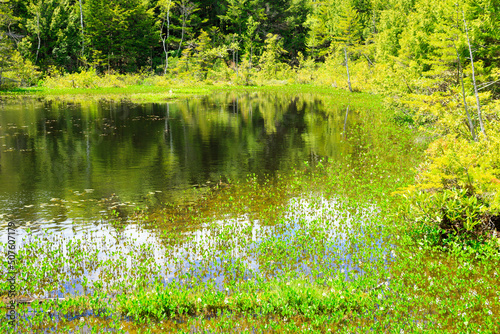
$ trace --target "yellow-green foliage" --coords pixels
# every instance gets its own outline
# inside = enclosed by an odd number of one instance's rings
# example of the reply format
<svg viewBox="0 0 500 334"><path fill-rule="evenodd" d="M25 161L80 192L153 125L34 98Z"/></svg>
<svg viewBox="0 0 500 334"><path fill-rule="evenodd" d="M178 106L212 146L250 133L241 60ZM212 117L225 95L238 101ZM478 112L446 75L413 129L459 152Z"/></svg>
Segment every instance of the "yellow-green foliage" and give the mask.
<svg viewBox="0 0 500 334"><path fill-rule="evenodd" d="M257 80L261 83L267 82L272 84L276 80L282 80L290 78L292 73L289 65L278 60L279 56L287 52L283 48L283 41L276 35L269 33L266 37L264 52L260 58L259 67L260 65L260 70L257 74Z"/></svg>
<svg viewBox="0 0 500 334"><path fill-rule="evenodd" d="M500 211L500 138L496 137L492 137L488 140L482 140L479 142L468 141L464 139L456 139L451 136L447 136L432 143L428 150L429 161L421 169L417 181L416 188L431 190L434 189L439 190L453 187L464 188L469 188L473 192L490 204L490 209L496 211Z"/></svg>
<svg viewBox="0 0 500 334"><path fill-rule="evenodd" d="M103 75L98 75L96 71L92 69L87 70L83 70L79 73L63 74L56 70L52 70L52 75L46 77L43 82L43 86L49 88L93 88L116 87L124 87L132 85L138 85L146 83L148 75L143 73L135 74L118 74L110 73Z"/></svg>
<svg viewBox="0 0 500 334"><path fill-rule="evenodd" d="M483 140L476 142L448 135L433 142L427 151L427 161L419 167L419 171L415 184L406 188L402 193L408 201L412 218L421 223L437 226L445 230L450 230L482 233L489 223L489 217L500 214L500 138L492 136L489 140Z"/></svg>
<svg viewBox="0 0 500 334"><path fill-rule="evenodd" d="M20 53L15 49L10 56L10 61L9 65L6 69L0 68L0 89L11 89L15 87L32 86L36 84L40 76L40 72L38 71L38 67L34 65L31 61L27 59L23 59Z"/></svg>

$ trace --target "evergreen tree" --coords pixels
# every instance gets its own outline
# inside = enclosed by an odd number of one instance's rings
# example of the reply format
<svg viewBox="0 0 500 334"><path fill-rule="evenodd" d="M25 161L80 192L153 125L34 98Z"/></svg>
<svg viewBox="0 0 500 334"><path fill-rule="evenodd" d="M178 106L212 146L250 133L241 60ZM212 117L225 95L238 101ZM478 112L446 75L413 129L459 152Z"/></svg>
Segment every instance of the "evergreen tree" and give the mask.
<svg viewBox="0 0 500 334"><path fill-rule="evenodd" d="M46 70L50 65L64 67L70 70L75 70L77 66L77 56L81 40L78 36L78 12L77 7L68 0L30 0L27 6L27 17L23 18L26 35L19 44L19 48L25 57L31 60Z"/></svg>
<svg viewBox="0 0 500 334"><path fill-rule="evenodd" d="M153 11L147 8L147 4L141 0L117 0L113 1L101 0L87 0L84 5L84 12L86 20L88 43L94 62L99 69L106 70L116 70L122 72L135 71L151 63L153 49L155 42Z"/></svg>
<svg viewBox="0 0 500 334"><path fill-rule="evenodd" d="M349 50L358 48L361 38L361 27L357 11L350 5L346 4L340 14L340 19L338 23L338 33L336 36L332 36L333 39L339 46L343 50L349 90L353 92L351 84L349 69Z"/></svg>
<svg viewBox="0 0 500 334"><path fill-rule="evenodd" d="M3 73L9 70L9 69L13 64L13 59L15 50L11 39L9 35L8 27L13 24L15 20L8 2L0 2L0 89L5 85L5 81L10 79L4 78Z"/></svg>

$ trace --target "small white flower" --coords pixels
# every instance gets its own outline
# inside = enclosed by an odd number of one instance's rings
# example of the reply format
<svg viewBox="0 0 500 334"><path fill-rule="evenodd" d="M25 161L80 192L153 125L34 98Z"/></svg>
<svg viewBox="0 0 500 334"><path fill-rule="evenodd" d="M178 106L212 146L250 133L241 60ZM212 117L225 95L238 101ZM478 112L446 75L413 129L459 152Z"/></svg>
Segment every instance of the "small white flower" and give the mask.
<svg viewBox="0 0 500 334"><path fill-rule="evenodd" d="M383 294L378 294L378 299L381 300L383 296L381 295Z"/></svg>
<svg viewBox="0 0 500 334"><path fill-rule="evenodd" d="M324 297L326 297L326 293L324 291L322 295Z"/></svg>
<svg viewBox="0 0 500 334"><path fill-rule="evenodd" d="M198 303L201 303L201 298L199 298L197 299Z"/></svg>
<svg viewBox="0 0 500 334"><path fill-rule="evenodd" d="M230 303L229 302L227 298L224 300L225 305L226 304Z"/></svg>

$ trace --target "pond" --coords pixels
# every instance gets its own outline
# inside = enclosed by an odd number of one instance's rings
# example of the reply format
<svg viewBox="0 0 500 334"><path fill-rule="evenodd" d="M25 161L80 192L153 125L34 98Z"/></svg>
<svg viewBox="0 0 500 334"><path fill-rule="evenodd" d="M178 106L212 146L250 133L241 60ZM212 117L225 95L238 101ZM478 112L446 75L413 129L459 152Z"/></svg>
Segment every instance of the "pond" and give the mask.
<svg viewBox="0 0 500 334"><path fill-rule="evenodd" d="M185 98L173 102L136 104L127 101L93 100L54 100L30 99L8 100L0 104L0 217L3 228L8 220L16 220L21 225L43 226L45 230L67 227L87 221L103 219L110 210L119 209L122 215L128 215L137 207L167 203L183 203L192 201L205 189L218 184L241 180L252 174L259 176L287 172L305 161L311 162L323 157L337 158L351 149L342 139L346 110L345 106L335 106L326 113L326 106L321 98L310 94L295 95L264 93L234 93L220 92L210 96ZM349 122L356 122L356 113L352 109L348 115Z"/></svg>
<svg viewBox="0 0 500 334"><path fill-rule="evenodd" d="M16 224L17 298L29 304L18 309L18 319L31 329L52 328L59 330L69 321L71 328L80 328L80 320L103 312L115 318L103 324L121 326L147 313L134 303L156 298L151 289L180 298L188 290L191 306L209 312L239 296L254 296L280 285L283 291L302 291L300 284L313 284L324 298L340 291L370 291L388 283L387 265L394 254L380 225L374 224L381 216L378 206L365 201L352 206L340 193L357 192L376 181L382 195L400 181L394 177L412 161L403 157L409 142L392 135L394 130L374 125L382 119L376 113L319 95L260 92L218 92L208 96L182 98L171 102L139 104L124 100L39 99L25 98L3 101L0 112L0 166L1 254L6 253L7 223L12 220ZM342 166L342 171L333 169L336 161ZM260 307L259 296L251 307ZM6 289L9 283L3 279L0 284ZM321 189L334 190L326 196Z"/></svg>

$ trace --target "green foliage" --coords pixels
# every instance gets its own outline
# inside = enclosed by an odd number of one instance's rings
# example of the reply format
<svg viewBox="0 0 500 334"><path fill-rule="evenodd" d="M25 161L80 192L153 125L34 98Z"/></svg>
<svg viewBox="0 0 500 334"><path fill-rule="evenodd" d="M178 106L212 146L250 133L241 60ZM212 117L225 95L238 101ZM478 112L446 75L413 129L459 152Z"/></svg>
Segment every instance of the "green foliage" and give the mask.
<svg viewBox="0 0 500 334"><path fill-rule="evenodd" d="M152 11L148 9L145 2L141 0L121 0L117 1L89 0L84 3L84 15L86 19L86 30L91 57L99 71L108 71L112 70L134 72L145 66L151 66L151 49L156 42Z"/></svg>
<svg viewBox="0 0 500 334"><path fill-rule="evenodd" d="M27 35L19 43L18 47L24 57L31 60L34 64L39 65L44 69L51 65L62 66L71 71L76 69L78 56L80 56L81 42L79 27L79 9L74 3L68 0L59 1L51 0L30 0L27 5L28 15L22 19Z"/></svg>
<svg viewBox="0 0 500 334"><path fill-rule="evenodd" d="M15 47L16 35L8 31L10 26L15 24L18 20L12 13L12 4L8 1L2 1L0 4L0 89L9 89L20 86L30 86L37 83L39 75L38 68L28 59L24 59Z"/></svg>
<svg viewBox="0 0 500 334"><path fill-rule="evenodd" d="M500 215L500 158L497 153L500 148L498 139L494 141L471 142L463 139L456 139L449 136L432 143L427 153L428 161L420 167L416 184L408 187L403 194L408 201L410 218L418 224L423 224L435 229L440 229L443 234L447 235L451 233L459 235L466 235L471 238L486 237L491 237L493 227L491 218Z"/></svg>
<svg viewBox="0 0 500 334"><path fill-rule="evenodd" d="M259 62L260 69L259 76L262 79L274 79L283 78L287 71L289 67L285 64L279 61L279 57L286 52L283 48L283 41L277 35L269 34L266 37L264 50Z"/></svg>
<svg viewBox="0 0 500 334"><path fill-rule="evenodd" d="M417 224L423 224L433 228L439 228L442 234L446 234L450 233L457 234L467 234L474 235L473 232L477 235L487 231L488 223L488 219L486 207L478 197L470 194L467 189L452 188L433 193L420 191L408 194L411 205L410 209L413 218ZM478 226L481 224L485 226Z"/></svg>
<svg viewBox="0 0 500 334"><path fill-rule="evenodd" d="M88 70L82 70L77 73L62 73L56 70L52 70L52 75L46 78L43 82L43 87L52 89L61 88L83 88L87 89L94 88L119 87L126 87L128 86L145 84L149 75L145 73L133 74L111 74L99 75L93 68Z"/></svg>

